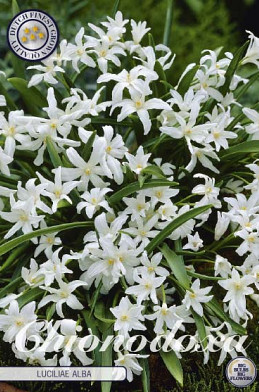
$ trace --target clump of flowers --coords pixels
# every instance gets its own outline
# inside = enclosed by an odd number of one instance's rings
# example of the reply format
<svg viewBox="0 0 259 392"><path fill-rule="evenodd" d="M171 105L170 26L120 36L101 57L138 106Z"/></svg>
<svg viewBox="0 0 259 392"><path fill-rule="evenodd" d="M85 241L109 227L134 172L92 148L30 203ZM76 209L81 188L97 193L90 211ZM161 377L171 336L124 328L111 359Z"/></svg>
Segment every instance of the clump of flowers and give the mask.
<svg viewBox="0 0 259 392"><path fill-rule="evenodd" d="M146 23L126 20L119 11L114 18L108 17L99 27L89 23L93 35L86 35L83 26L72 44L63 39L57 51L39 65L28 66L28 81L16 78L8 79L19 91L25 109L18 108L7 93L0 97L0 223L2 238L0 244L2 282L11 281L0 290L0 328L3 340L11 344L16 357L30 364L51 365L122 365L126 367L128 380L141 373L150 353L147 348L138 353L127 342L136 335L142 334L150 339L171 336L168 352L159 352L176 379L182 384L181 345L175 343L185 334L192 334L203 349L205 363L209 358L208 335L214 336L220 353L219 364L226 358L224 342L229 336L246 334L246 324L253 316L246 303L249 297L259 304L259 175L258 155L259 147L258 104L251 108L242 106L242 97L254 80L259 62L258 39L250 32L249 41L236 54L205 50L198 64L189 64L174 87L167 79L167 71L173 68L174 56L165 44L155 45ZM101 338L109 335L122 336L125 342L103 362L96 353L79 350L84 338L93 334ZM253 63L256 72L244 79L239 71L247 63ZM25 331L25 343L30 347L37 337L38 343L34 349L20 351L21 331ZM61 349L55 353L54 344L57 337L62 340ZM53 335L52 328L56 321L58 325ZM234 345L230 355L237 355Z"/></svg>

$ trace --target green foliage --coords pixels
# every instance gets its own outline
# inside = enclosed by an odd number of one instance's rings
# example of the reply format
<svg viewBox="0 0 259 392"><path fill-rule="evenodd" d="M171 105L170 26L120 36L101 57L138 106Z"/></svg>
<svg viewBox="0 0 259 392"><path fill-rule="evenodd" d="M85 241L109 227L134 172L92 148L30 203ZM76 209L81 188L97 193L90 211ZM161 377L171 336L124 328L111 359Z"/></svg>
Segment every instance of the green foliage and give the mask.
<svg viewBox="0 0 259 392"><path fill-rule="evenodd" d="M182 71L182 65L197 61L201 52L204 48L215 49L222 46L234 50L238 44L238 34L235 30L235 25L230 22L231 9L228 9L224 0L208 0L204 1L196 0L186 0L181 2L173 1L172 28L166 31L167 42L169 42L173 52L177 54L171 77L175 82ZM88 23L98 23L106 15L112 15L113 11L114 0L103 2L103 0L70 0L66 1L58 0L54 1L46 0L18 0L17 2L21 10L31 8L38 8L44 10L53 16L57 22L61 33L61 38L72 39L82 25L89 31ZM133 18L137 20L146 20L149 27L152 27L152 33L155 43L159 43L164 34L164 24L160 22L165 20L168 15L168 27L170 23L171 14L167 12L168 0L144 0L140 2L136 0L121 0L119 8L128 19ZM2 59L5 55L7 61L11 60L11 54L7 49L5 36L7 25L12 16L9 0L0 0L0 51ZM0 69L6 67L4 63L0 61ZM13 74L9 68L8 74Z"/></svg>

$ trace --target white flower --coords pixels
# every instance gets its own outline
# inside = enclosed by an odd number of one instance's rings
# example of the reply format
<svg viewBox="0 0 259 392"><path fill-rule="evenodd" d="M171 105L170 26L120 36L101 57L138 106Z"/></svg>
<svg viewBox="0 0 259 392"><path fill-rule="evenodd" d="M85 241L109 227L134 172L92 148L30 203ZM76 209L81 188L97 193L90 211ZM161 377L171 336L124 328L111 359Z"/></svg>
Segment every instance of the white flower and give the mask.
<svg viewBox="0 0 259 392"><path fill-rule="evenodd" d="M117 82L112 92L112 102L118 102L122 101L123 97L123 92L126 87L130 93L138 92L140 94L144 92L148 95L152 93L150 89L147 81L140 78L143 76L149 80L153 80L158 78L158 75L154 72L153 72L142 66L137 66L133 68L128 72L124 69L118 74L105 73L98 78L97 82L100 83L109 82L111 79Z"/></svg>
<svg viewBox="0 0 259 392"><path fill-rule="evenodd" d="M230 219L227 213L222 212L222 213L218 211L217 214L217 223L215 227L215 233L214 237L217 242L220 238L221 238L228 228L230 221Z"/></svg>
<svg viewBox="0 0 259 392"><path fill-rule="evenodd" d="M191 287L191 290L187 290L184 298L182 302L186 307L188 309L192 308L198 315L203 316L203 309L201 303L206 303L210 301L213 297L213 295L208 296L207 294L209 293L212 288L211 286L204 288L200 289L200 280L196 279L193 283Z"/></svg>
<svg viewBox="0 0 259 392"><path fill-rule="evenodd" d="M44 297L40 302L38 306L38 310L39 309L44 306L50 302L56 302L56 309L57 313L60 317L65 318L62 310L62 306L65 302L71 309L79 309L79 310L83 309L83 305L79 302L76 296L72 292L81 286L85 285L86 287L87 283L80 280L74 280L69 283L65 283L61 278L57 276L56 278L59 284L59 288L58 289L50 287L45 286L41 286L42 289L47 291L51 293L51 294Z"/></svg>
<svg viewBox="0 0 259 392"><path fill-rule="evenodd" d="M100 164L104 150L104 143L99 139L97 143L94 143L93 150L91 155L88 161L86 163L84 160L74 148L70 148L66 151L69 161L77 168L66 168L62 167L62 177L63 181L72 181L80 177L81 184L79 185L80 190L87 190L89 182L90 182L96 187L102 188L106 185L101 178L103 171Z"/></svg>
<svg viewBox="0 0 259 392"><path fill-rule="evenodd" d="M161 286L166 278L167 277L155 277L155 275L154 274L144 273L140 276L138 275L136 269L133 276L135 281L139 285L134 285L126 289L125 293L128 294L135 295L137 299L137 304L140 304L145 300L149 298L151 299L153 303L157 304L158 302L156 291L157 288Z"/></svg>
<svg viewBox="0 0 259 392"><path fill-rule="evenodd" d="M131 20L131 26L132 30L131 31L133 42L131 40L130 43L131 53L137 49L139 48L141 40L142 40L144 36L150 29L151 28L146 28L147 23L146 21L137 23L133 20Z"/></svg>
<svg viewBox="0 0 259 392"><path fill-rule="evenodd" d="M155 274L159 276L166 277L170 274L169 273L166 268L162 267L159 265L161 262L162 258L162 254L159 252L154 255L149 259L147 255L146 251L144 251L140 260L143 267L137 267L137 269L140 274L144 273Z"/></svg>
<svg viewBox="0 0 259 392"><path fill-rule="evenodd" d="M101 162L101 164L107 174L110 178L113 177L116 183L120 185L123 181L123 175L122 166L119 160L123 158L125 154L128 150L123 141L122 137L118 134L114 137L114 129L110 126L104 126L103 129L104 133L104 137L101 139L105 141L104 145L105 153Z"/></svg>
<svg viewBox="0 0 259 392"><path fill-rule="evenodd" d="M138 193L137 197L133 198L124 197L123 200L127 207L124 211L125 214L130 214L132 220L136 220L139 216L140 217L146 218L146 214L150 207L150 203L146 201L146 199L145 195L141 192L142 193Z"/></svg>
<svg viewBox="0 0 259 392"><path fill-rule="evenodd" d="M201 206L209 204L213 204L215 208L219 208L221 207L221 203L218 199L220 188L216 187L215 184L215 179L200 173L194 175L194 178L203 178L206 184L202 185L198 185L193 188L192 193L194 194L203 195L203 197L197 204L197 206Z"/></svg>
<svg viewBox="0 0 259 392"><path fill-rule="evenodd" d="M32 209L31 208L34 203L33 197L24 202L20 202L16 203L14 199L13 195L10 195L11 212L0 212L1 218L15 224L12 227L7 233L4 238L6 239L11 237L13 235L21 228L24 234L31 232L33 229L38 227L39 223L43 218L43 216L36 216L31 213Z"/></svg>
<svg viewBox="0 0 259 392"><path fill-rule="evenodd" d="M40 285L41 284L43 280L43 276L39 273L39 267L35 260L33 259L31 259L30 264L30 269L25 268L27 267L22 267L21 274L21 275L23 279L28 285L32 287L36 287Z"/></svg>
<svg viewBox="0 0 259 392"><path fill-rule="evenodd" d="M199 248L203 247L203 241L200 237L198 232L197 231L194 235L188 234L187 236L188 240L187 244L183 246L183 249L190 249L194 251L198 251L199 249Z"/></svg>
<svg viewBox="0 0 259 392"><path fill-rule="evenodd" d="M0 106L6 106L6 100L4 96L2 95L0 95Z"/></svg>
<svg viewBox="0 0 259 392"><path fill-rule="evenodd" d="M49 234L40 236L38 245L35 250L34 255L34 257L37 257L40 253L44 251L46 258L47 256L49 259L53 252L52 250L53 246L58 246L62 243L60 238L55 236L58 234L56 233L53 233ZM46 226L41 224L41 228L46 227Z"/></svg>
<svg viewBox="0 0 259 392"><path fill-rule="evenodd" d="M0 172L1 172L5 175L10 176L10 171L8 166L13 160L13 158L8 155L3 151L2 147L0 147Z"/></svg>
<svg viewBox="0 0 259 392"><path fill-rule="evenodd" d="M118 359L114 361L116 367L117 366L123 366L126 368L127 372L127 380L132 383L133 377L133 373L137 375L140 375L143 369L142 368L139 364L137 358L146 358L149 356L147 355L135 354L126 352L123 354L119 352L118 355Z"/></svg>
<svg viewBox="0 0 259 392"><path fill-rule="evenodd" d="M81 27L81 28L75 37L75 43L76 45L69 43L68 46L69 55L72 60L72 65L75 70L79 73L78 62L79 61L86 65L90 67L94 67L96 66L94 61L87 53L87 48L89 47L87 42L83 43L84 29L84 27Z"/></svg>
<svg viewBox="0 0 259 392"><path fill-rule="evenodd" d="M74 272L65 266L69 259L72 259L76 257L69 255L64 255L60 259L59 254L62 248L59 248L54 252L48 260L40 265L40 268L38 272L43 278L45 286L49 286L53 283L56 278L61 277L65 274L70 273Z"/></svg>
<svg viewBox="0 0 259 392"><path fill-rule="evenodd" d="M52 212L54 213L57 211L58 205L61 200L65 200L71 204L72 204L72 201L68 195L74 188L80 184L80 181L70 181L63 183L62 184L61 173L62 168L59 166L55 171L55 175L54 182L48 180L43 177L40 173L36 173L40 179L41 183L45 185L45 189L42 191L42 195L46 196L50 198L52 202Z"/></svg>
<svg viewBox="0 0 259 392"><path fill-rule="evenodd" d="M125 155L129 163L129 166L131 170L137 174L140 174L141 171L148 166L148 160L151 155L150 153L148 154L144 154L144 151L142 146L139 146L138 151L137 149L136 155L133 155L127 152L126 151Z"/></svg>
<svg viewBox="0 0 259 392"><path fill-rule="evenodd" d="M232 266L228 261L227 259L219 255L216 255L216 260L214 265L215 275L215 276L219 275L224 278L226 278L230 275L231 275Z"/></svg>
<svg viewBox="0 0 259 392"><path fill-rule="evenodd" d="M112 313L117 319L114 325L114 330L127 336L130 331L135 330L144 330L147 328L139 321L144 321L144 317L141 312L145 309L143 305L138 305L132 304L127 296L121 299L119 305L115 307L110 309Z"/></svg>
<svg viewBox="0 0 259 392"><path fill-rule="evenodd" d="M97 211L102 207L107 211L112 212L111 208L109 207L108 203L105 199L105 196L107 193L113 191L109 188L93 188L88 192L84 192L81 196L81 198L85 200L85 201L80 202L77 206L77 210L79 214L83 208L84 209L87 216L91 219L95 213Z"/></svg>
<svg viewBox="0 0 259 392"><path fill-rule="evenodd" d="M191 159L185 169L191 173L196 166L198 161L200 162L202 166L209 169L214 172L218 174L220 172L219 171L212 163L209 158L210 158L214 159L218 161L220 160L219 158L213 149L210 145L207 145L202 148L194 146L189 143L188 142L188 146L191 154Z"/></svg>
<svg viewBox="0 0 259 392"><path fill-rule="evenodd" d="M151 320L156 320L154 331L157 335L163 333L163 328L165 324L168 329L174 330L176 327L178 330L183 321L176 313L177 309L175 305L168 307L166 303L163 303L162 306L157 305L153 307L154 313L150 315L146 315L145 318Z"/></svg>
<svg viewBox="0 0 259 392"><path fill-rule="evenodd" d="M124 99L120 102L116 102L112 105L111 110L111 114L116 107L121 107L121 111L117 118L118 121L120 122L131 114L136 113L143 125L145 135L149 133L152 125L148 110L155 109L161 109L170 110L171 108L167 103L162 100L157 98L152 98L146 101L145 91L141 94L137 91L131 91L130 96L131 94L131 99Z"/></svg>
<svg viewBox="0 0 259 392"><path fill-rule="evenodd" d="M36 215L37 214L36 210L39 209L44 212L49 214L53 214L50 208L42 201L41 197L46 187L46 184L42 183L44 184L35 185L36 178L32 178L26 182L25 187L22 187L22 185L20 181L18 182L17 191L17 197L19 201L15 204L17 205L19 204L20 206L28 200L31 199L33 202L31 206L31 213Z"/></svg>
<svg viewBox="0 0 259 392"><path fill-rule="evenodd" d="M33 323L27 328L26 329L26 335L29 336L36 330L36 323L34 323L37 319L37 315L35 313L36 304L35 301L31 302L26 305L19 311L19 306L17 301L13 300L10 304L9 308L5 310L5 314L0 314L0 330L4 332L3 340L10 343L14 340L19 331L25 327L28 324Z"/></svg>
<svg viewBox="0 0 259 392"><path fill-rule="evenodd" d="M101 40L96 40L91 44L94 48L88 51L90 52L87 53L95 53L97 56L97 61L99 68L100 69L102 73L107 73L108 65L108 61L112 62L112 63L118 67L122 64L121 63L117 55L121 55L125 56L126 54L124 50L119 46L114 46L110 47L110 42L106 39L105 38ZM90 42L89 45L90 46Z"/></svg>
<svg viewBox="0 0 259 392"><path fill-rule="evenodd" d="M22 144L31 140L29 135L23 135L26 131L26 127L21 123L20 118L24 116L24 112L21 110L17 110L9 113L7 121L2 113L0 113L0 134L5 136L4 152L11 158L13 157L15 151L16 143L18 142Z"/></svg>
<svg viewBox="0 0 259 392"><path fill-rule="evenodd" d="M60 347L63 351L63 356L61 357L59 362L60 366L71 366L72 363L69 356L73 353L76 357L82 364L83 366L87 366L93 363L93 360L88 357L87 356L84 350L80 350L79 346L81 338L77 337L77 333L83 329L79 324L78 326L76 321L71 319L63 319L60 324L60 328L61 336L59 333L58 336L63 338L63 341ZM56 341L53 339L53 343Z"/></svg>
<svg viewBox="0 0 259 392"><path fill-rule="evenodd" d="M107 18L108 22L102 22L100 23L108 29L116 28L119 29L119 34L123 34L126 30L127 29L123 26L128 23L129 20L127 19L123 19L123 15L122 15L121 11L117 11L113 20L110 16L107 16Z"/></svg>
<svg viewBox="0 0 259 392"><path fill-rule="evenodd" d="M244 318L247 312L246 307L246 295L253 294L254 290L248 286L255 282L255 278L252 276L246 276L240 277L238 271L233 267L231 278L218 282L224 289L228 291L223 300L225 302L229 302L229 309L231 317L238 322L240 318Z"/></svg>
<svg viewBox="0 0 259 392"><path fill-rule="evenodd" d="M252 63L258 66L259 66L259 38L258 38L251 32L247 30L246 31L246 32L249 33L248 37L250 40L249 46L246 53L245 57L242 60L242 64Z"/></svg>
<svg viewBox="0 0 259 392"><path fill-rule="evenodd" d="M147 245L149 241L149 238L153 238L158 234L158 230L152 230L153 226L154 227L158 220L158 216L154 214L154 216L149 219L149 220L145 221L140 217L136 217L136 221L132 222L132 225L129 227L124 229L123 231L129 234L134 237L137 243L142 242L143 246Z"/></svg>
<svg viewBox="0 0 259 392"><path fill-rule="evenodd" d="M56 84L59 82L54 78L56 77L56 73L59 72L63 73L66 71L65 70L57 65L54 64L54 60L51 56L45 60L41 60L43 65L36 65L27 67L27 69L34 69L43 73L39 74L38 73L34 75L33 75L28 84L28 88L39 84L43 80L48 83L51 84Z"/></svg>

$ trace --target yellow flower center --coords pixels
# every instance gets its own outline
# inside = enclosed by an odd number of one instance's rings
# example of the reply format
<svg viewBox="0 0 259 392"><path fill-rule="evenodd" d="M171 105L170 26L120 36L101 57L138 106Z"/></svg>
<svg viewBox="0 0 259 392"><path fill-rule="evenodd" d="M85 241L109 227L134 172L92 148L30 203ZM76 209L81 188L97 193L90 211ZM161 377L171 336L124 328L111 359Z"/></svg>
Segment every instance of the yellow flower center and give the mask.
<svg viewBox="0 0 259 392"><path fill-rule="evenodd" d="M54 192L56 197L59 198L60 198L61 194L61 191L59 190L57 190Z"/></svg>
<svg viewBox="0 0 259 392"><path fill-rule="evenodd" d="M18 326L19 327L24 325L24 321L20 318L18 319L17 319L15 323L17 327Z"/></svg>
<svg viewBox="0 0 259 392"><path fill-rule="evenodd" d="M60 292L60 297L62 298L66 298L70 295L69 294L68 292L63 290L63 291Z"/></svg>
<svg viewBox="0 0 259 392"><path fill-rule="evenodd" d="M25 214L21 214L20 219L20 220L25 222L28 221L28 216Z"/></svg>
<svg viewBox="0 0 259 392"><path fill-rule="evenodd" d="M122 315L120 319L122 321L126 321L130 318L126 315Z"/></svg>
<svg viewBox="0 0 259 392"><path fill-rule="evenodd" d="M84 53L82 49L79 49L78 48L77 53L79 56L83 55L83 53Z"/></svg>
<svg viewBox="0 0 259 392"><path fill-rule="evenodd" d="M143 106L143 103L139 100L135 102L135 106L138 110L139 109Z"/></svg>
<svg viewBox="0 0 259 392"><path fill-rule="evenodd" d="M15 130L16 131L14 126L11 126L10 128L9 126L8 133L11 137L12 136L15 134Z"/></svg>

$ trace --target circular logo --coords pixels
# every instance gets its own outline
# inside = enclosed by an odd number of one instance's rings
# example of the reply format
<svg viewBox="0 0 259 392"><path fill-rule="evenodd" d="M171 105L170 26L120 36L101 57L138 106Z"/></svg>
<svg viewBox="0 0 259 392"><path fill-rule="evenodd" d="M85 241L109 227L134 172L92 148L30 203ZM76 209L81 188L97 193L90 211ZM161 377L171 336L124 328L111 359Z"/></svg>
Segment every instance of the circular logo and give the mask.
<svg viewBox="0 0 259 392"><path fill-rule="evenodd" d="M19 57L22 59L30 61L40 61L50 56L58 45L59 33L57 25L53 18L45 12L37 9L33 9L20 12L14 17L9 24L7 32L7 38L10 49Z"/></svg>
<svg viewBox="0 0 259 392"><path fill-rule="evenodd" d="M235 357L237 358L231 360L227 365L226 370L226 376L229 382L233 384L234 386L239 387L245 387L251 384L255 381L257 375L257 371L256 367L254 363L251 359L244 357Z"/></svg>

